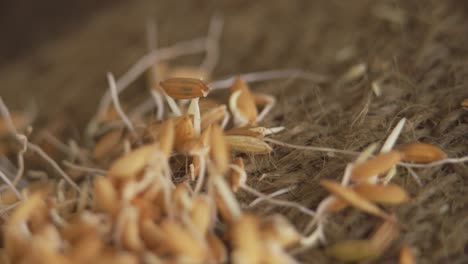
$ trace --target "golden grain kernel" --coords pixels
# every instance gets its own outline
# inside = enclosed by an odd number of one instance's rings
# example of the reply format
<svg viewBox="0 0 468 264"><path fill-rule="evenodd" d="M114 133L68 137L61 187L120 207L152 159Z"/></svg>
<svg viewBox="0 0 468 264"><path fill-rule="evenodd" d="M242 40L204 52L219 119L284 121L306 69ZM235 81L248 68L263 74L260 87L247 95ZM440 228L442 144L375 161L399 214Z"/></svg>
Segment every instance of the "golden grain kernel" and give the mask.
<svg viewBox="0 0 468 264"><path fill-rule="evenodd" d="M242 181L241 177L242 177L241 173L238 171L233 169L232 171L231 169L231 173L229 176L229 181L233 192L237 192L239 188L242 183L241 181ZM233 163L241 169L243 170L245 166L242 158L240 157L236 157Z"/></svg>
<svg viewBox="0 0 468 264"><path fill-rule="evenodd" d="M406 144L398 149L403 153L403 160L405 161L423 163L427 163L440 160L447 158L447 154L437 147L433 145L419 142L414 143Z"/></svg>
<svg viewBox="0 0 468 264"><path fill-rule="evenodd" d="M118 198L115 188L112 184L109 179L103 176L97 176L94 182L94 198L97 208L102 210L111 215L115 215L118 210L119 205Z"/></svg>
<svg viewBox="0 0 468 264"><path fill-rule="evenodd" d="M353 188L355 192L356 192L361 196L371 201L379 203L388 204L400 204L409 201L409 196L405 190L399 186L395 184L382 185L368 184L363 183L358 185Z"/></svg>
<svg viewBox="0 0 468 264"><path fill-rule="evenodd" d="M218 123L224 119L227 113L227 110L226 105L222 105L215 107L208 110L204 112L202 112L201 119L201 129L203 130L213 124Z"/></svg>
<svg viewBox="0 0 468 264"><path fill-rule="evenodd" d="M373 158L370 159L362 163L356 165L353 169L351 179L359 181L365 180L373 176L378 175L387 171L399 162L400 162L402 158L402 154L397 151L389 151L391 152L382 153Z"/></svg>
<svg viewBox="0 0 468 264"><path fill-rule="evenodd" d="M272 148L266 143L262 140L254 137L244 136L236 136L230 135L232 136L226 136L226 141L231 150L244 153L257 154L267 154L272 152Z"/></svg>
<svg viewBox="0 0 468 264"><path fill-rule="evenodd" d="M138 212L136 208L132 208L132 210L128 211L128 215L126 217L126 222L123 227L121 241L124 248L131 251L139 252L144 249L144 245L140 235L138 222L139 220L139 216Z"/></svg>
<svg viewBox="0 0 468 264"><path fill-rule="evenodd" d="M359 209L374 215L387 219L390 217L373 203L362 197L353 190L337 183L333 181L327 180L323 180L319 182L323 186L329 191L335 195L349 203L351 205Z"/></svg>
<svg viewBox="0 0 468 264"><path fill-rule="evenodd" d="M174 148L178 151L183 150L184 146L185 143L189 141L195 139L196 135L192 121L190 117L188 116L183 116L179 118L178 117L175 121L175 131Z"/></svg>
<svg viewBox="0 0 468 264"><path fill-rule="evenodd" d="M212 216L213 218L212 204L208 196L196 196L193 200L191 211L191 218L193 223L197 230L199 230L201 234L206 234L211 227L213 222Z"/></svg>
<svg viewBox="0 0 468 264"><path fill-rule="evenodd" d="M200 243L195 237L190 234L190 232L181 225L176 222L168 220L164 220L161 224L161 227L163 231L165 240L164 242L168 247L169 250L175 255L188 257L192 261L196 263L201 263L207 256L208 252L206 247L204 243Z"/></svg>
<svg viewBox="0 0 468 264"><path fill-rule="evenodd" d="M255 123L258 115L258 111L256 106L254 97L251 92L248 86L241 78L237 78L230 89L231 95L237 91L241 91L237 98L236 102L230 103L231 112L233 112L235 119L238 112L247 122L252 124ZM244 125L243 123L239 125Z"/></svg>
<svg viewBox="0 0 468 264"><path fill-rule="evenodd" d="M261 131L253 129L250 127L238 127L236 128L232 128L226 131L226 135L238 136L242 136L255 137L260 138L264 136L264 133Z"/></svg>
<svg viewBox="0 0 468 264"><path fill-rule="evenodd" d="M156 250L156 249L160 248L163 243L164 239L164 233L160 227L153 220L148 218L144 218L141 223L140 226L140 231L142 239L144 242L146 247L152 250Z"/></svg>
<svg viewBox="0 0 468 264"><path fill-rule="evenodd" d="M172 152L174 147L176 134L175 131L175 125L173 120L169 119L161 124L160 128L159 139L159 145L162 152L168 157L170 156Z"/></svg>
<svg viewBox="0 0 468 264"><path fill-rule="evenodd" d="M218 170L220 174L224 174L228 169L230 157L229 148L222 130L218 125L214 125L211 127L210 142L210 157L212 161Z"/></svg>
<svg viewBox="0 0 468 264"><path fill-rule="evenodd" d="M279 243L283 248L287 248L295 245L299 242L302 237L300 233L296 229L284 216L278 214L268 218L266 222L262 226L262 234L265 239L274 241L275 243Z"/></svg>
<svg viewBox="0 0 468 264"><path fill-rule="evenodd" d="M243 215L239 220L234 223L231 232L232 242L234 247L233 258L233 263L237 264L246 263L260 263L262 256L262 250L263 250L261 234L260 230L259 221L255 216L249 215Z"/></svg>
<svg viewBox="0 0 468 264"><path fill-rule="evenodd" d="M203 97L207 95L209 91L209 87L202 81L198 79L190 78L170 78L160 83L167 95L173 98L178 99L191 99L201 97Z"/></svg>
<svg viewBox="0 0 468 264"><path fill-rule="evenodd" d="M134 150L119 158L112 163L108 172L108 176L119 178L133 177L140 172L145 168L151 156L157 149L157 145L152 144L140 147Z"/></svg>
<svg viewBox="0 0 468 264"><path fill-rule="evenodd" d="M374 258L378 256L378 252L373 245L369 240L344 240L346 241L341 241L326 249L325 252L328 255L334 258L344 262L351 262L364 260Z"/></svg>
<svg viewBox="0 0 468 264"><path fill-rule="evenodd" d="M206 239L208 243L210 249L210 253L211 257L215 263L223 263L227 262L227 257L228 255L226 247L222 241L212 232L208 232L206 236Z"/></svg>
<svg viewBox="0 0 468 264"><path fill-rule="evenodd" d="M401 249L400 251L399 264L415 264L416 262L416 260L414 256L411 248L406 244L404 244Z"/></svg>
<svg viewBox="0 0 468 264"><path fill-rule="evenodd" d="M93 156L95 159L100 160L112 154L116 149L120 142L122 135L122 130L115 130L106 134L102 137L99 140L94 147Z"/></svg>
<svg viewBox="0 0 468 264"><path fill-rule="evenodd" d="M399 234L399 228L395 222L395 220L391 221L386 221L377 228L374 232L369 239L379 254L382 254L387 249L391 246L392 242L396 240L398 238Z"/></svg>

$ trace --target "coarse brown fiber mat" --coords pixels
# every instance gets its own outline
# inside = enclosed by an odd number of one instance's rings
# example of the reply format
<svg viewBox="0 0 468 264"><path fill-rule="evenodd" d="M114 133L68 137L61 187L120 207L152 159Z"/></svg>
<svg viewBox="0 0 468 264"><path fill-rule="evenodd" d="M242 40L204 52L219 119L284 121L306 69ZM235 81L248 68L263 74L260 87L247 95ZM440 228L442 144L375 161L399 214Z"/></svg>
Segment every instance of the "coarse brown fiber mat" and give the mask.
<svg viewBox="0 0 468 264"><path fill-rule="evenodd" d="M21 17L30 25L21 32L10 29L2 36L0 68L0 95L11 109L22 110L33 101L39 112L38 124L66 115L78 132L82 130L97 107L99 99L107 88L106 72L110 71L119 76L147 51L144 25L149 17L158 21L158 46L164 46L205 35L212 15L217 11L224 19L220 60L214 72L214 79L235 74L270 69L299 68L327 76L328 81L319 84L292 78L254 84L251 89L276 96L277 104L262 124L267 127L284 126L286 131L272 138L291 143L361 151L372 142L382 143L401 117L408 121L397 143L420 141L440 146L450 157L466 156L468 152L468 111L459 105L468 95L468 5L465 1L452 0L402 1L339 0L293 1L177 1L122 1L78 9L83 14L46 23L47 16L24 16L18 9L15 18ZM408 203L388 208L406 228L397 242L381 257L373 263L396 263L402 241L412 246L419 263L468 263L468 163L417 169L422 186L403 168L399 168L395 181L410 192L412 199ZM271 156L253 156L254 166L249 167L249 184L265 194L294 185L294 190L280 197L314 209L328 193L318 184L321 179L341 179L346 163L353 158L341 155L331 156L324 153L291 149L275 146ZM368 236L381 220L353 209L347 209L330 217L324 232L329 243ZM301 231L311 219L292 209L280 209L276 206L260 205L252 210L258 214L281 210ZM325 255L320 247L297 254L297 259L305 263L337 263ZM142 78L125 92L122 100L132 100L146 96L145 83ZM360 64L367 66L366 73L356 80L344 80L343 76L351 67ZM201 59L196 56L188 56L173 62L182 65L196 65ZM41 37L28 37L36 26L54 29L51 34L41 27ZM30 45L5 45L10 40L17 43L28 41ZM240 193L240 200L251 201L251 196ZM66 6L60 6L64 13L74 13ZM374 85L378 81L380 89L376 92Z"/></svg>

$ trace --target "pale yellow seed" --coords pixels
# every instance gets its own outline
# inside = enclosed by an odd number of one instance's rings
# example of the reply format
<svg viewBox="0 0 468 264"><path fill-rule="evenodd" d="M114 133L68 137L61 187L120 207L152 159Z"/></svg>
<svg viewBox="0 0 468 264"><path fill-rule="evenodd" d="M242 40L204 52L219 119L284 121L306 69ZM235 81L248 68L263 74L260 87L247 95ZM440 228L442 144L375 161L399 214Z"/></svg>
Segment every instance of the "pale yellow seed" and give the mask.
<svg viewBox="0 0 468 264"><path fill-rule="evenodd" d="M244 153L257 154L267 154L272 152L271 146L266 143L262 140L254 137L244 136L236 136L230 135L232 136L226 136L226 141L231 150Z"/></svg>
<svg viewBox="0 0 468 264"><path fill-rule="evenodd" d="M138 148L121 157L112 163L109 170L108 174L112 177L120 178L133 177L138 173L142 171L147 164L149 159L150 159L152 154L158 149L157 145L152 144L150 145L146 145Z"/></svg>
<svg viewBox="0 0 468 264"><path fill-rule="evenodd" d="M219 126L214 125L211 127L210 142L210 156L212 161L219 171L219 173L223 174L227 171L229 163L230 158L229 153L229 146L226 141L226 137L224 136L223 132Z"/></svg>
<svg viewBox="0 0 468 264"><path fill-rule="evenodd" d="M108 178L101 176L97 176L94 183L94 198L97 208L102 210L111 215L114 215L118 210L119 205L118 196L114 187Z"/></svg>
<svg viewBox="0 0 468 264"><path fill-rule="evenodd" d="M373 203L362 197L353 190L337 183L333 181L327 180L323 180L319 183L335 195L349 203L351 205L359 209L374 215L381 217L385 219L391 218L377 206Z"/></svg>
<svg viewBox="0 0 468 264"><path fill-rule="evenodd" d="M377 228L374 232L369 239L375 248L379 253L380 254L384 253L398 237L399 235L399 228L395 222L395 220L393 221L386 221Z"/></svg>
<svg viewBox="0 0 468 264"><path fill-rule="evenodd" d="M248 123L255 123L258 115L258 111L256 106L254 97L250 90L248 86L241 78L237 78L236 80L230 89L231 94L237 91L241 91L236 103L237 111L239 111L241 115L247 119ZM233 111L233 109L230 110Z"/></svg>

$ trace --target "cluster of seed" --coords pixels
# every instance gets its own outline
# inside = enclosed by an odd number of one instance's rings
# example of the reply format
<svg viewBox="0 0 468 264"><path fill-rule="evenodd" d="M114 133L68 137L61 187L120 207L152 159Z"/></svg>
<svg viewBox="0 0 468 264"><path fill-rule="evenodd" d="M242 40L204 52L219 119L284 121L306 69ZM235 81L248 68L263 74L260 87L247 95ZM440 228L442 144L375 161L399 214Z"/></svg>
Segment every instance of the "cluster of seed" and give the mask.
<svg viewBox="0 0 468 264"><path fill-rule="evenodd" d="M442 164L446 162L463 162L467 159L447 160L447 155L435 146L418 142L393 148L404 123L404 119L397 125L378 154L374 154L377 145L371 145L361 153L341 150L293 145L266 138L270 134L281 132L283 127L267 128L258 125L276 103L271 95L252 92L242 77L229 81L230 95L226 105L205 97L215 85L208 85L209 73L199 68L186 67L172 68L162 62L152 64L148 73L151 95L158 109L155 116L143 115L137 111L128 118L118 99L119 88L112 75L108 75L110 92L114 105L104 107L87 131L95 141L91 150L81 148L76 144L64 145L58 139L64 124L53 124L33 145L24 134L20 134L31 121L31 117L23 114L10 114L0 99L0 108L3 118L0 123L0 137L12 135L22 146L18 153L18 168L13 182L0 174L8 186L0 192L2 206L3 246L0 252L1 263L267 263L296 263L289 250L325 244L324 229L326 217L347 207L353 207L383 219L382 223L368 239L341 241L325 249L326 254L343 261L354 261L378 257L385 251L404 229L395 217L380 208L377 204L402 204L410 199L406 191L398 185L390 183L399 165L409 169L418 163ZM358 155L357 159L348 165L341 183L328 180L321 181L321 185L331 193L318 206L315 212L298 204L265 195L248 186L244 155L266 155L273 151L269 143L300 149ZM280 215L261 217L245 211L234 195L241 189L273 204L294 207L312 218L308 232L302 235L287 219ZM28 176L36 179L18 191L24 169L23 155L27 150L34 151L64 178L59 181L47 179L47 174L37 172ZM72 156L75 163L64 163L68 170L64 171L51 157L57 148ZM410 247L403 245L400 263L414 263ZM355 78L366 70L362 64L345 74L344 80ZM13 153L12 146L1 143L0 151L1 156ZM164 99L171 110L164 113ZM468 106L466 99L461 106ZM94 177L83 177L91 173Z"/></svg>

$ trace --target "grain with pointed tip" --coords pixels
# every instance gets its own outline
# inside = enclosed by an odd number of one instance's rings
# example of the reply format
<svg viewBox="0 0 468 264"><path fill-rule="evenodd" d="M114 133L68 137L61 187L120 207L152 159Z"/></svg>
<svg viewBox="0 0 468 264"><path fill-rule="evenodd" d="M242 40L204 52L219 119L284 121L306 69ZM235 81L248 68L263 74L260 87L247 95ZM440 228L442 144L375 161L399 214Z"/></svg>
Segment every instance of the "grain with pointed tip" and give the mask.
<svg viewBox="0 0 468 264"><path fill-rule="evenodd" d="M188 258L195 263L201 263L206 257L208 252L206 247L199 241L185 228L180 224L174 221L169 220L165 220L161 223L161 227L164 234L164 242L172 253L179 256L183 256Z"/></svg>
<svg viewBox="0 0 468 264"><path fill-rule="evenodd" d="M258 154L267 154L272 152L271 146L266 143L262 140L254 137L244 136L236 136L230 135L232 136L226 136L226 141L231 150L243 153Z"/></svg>
<svg viewBox="0 0 468 264"><path fill-rule="evenodd" d="M227 143L223 132L218 125L214 125L211 127L210 146L210 157L213 163L221 174L223 174L228 170L230 157L229 148Z"/></svg>
<svg viewBox="0 0 468 264"><path fill-rule="evenodd" d="M208 244L211 250L210 251L211 258L213 259L215 263L223 263L227 262L227 257L228 255L226 247L222 241L212 232L208 232L206 238Z"/></svg>
<svg viewBox="0 0 468 264"><path fill-rule="evenodd" d="M115 215L118 210L119 206L118 196L115 189L113 185L107 177L101 176L97 176L94 182L94 199L96 207L111 215Z"/></svg>
<svg viewBox="0 0 468 264"><path fill-rule="evenodd" d="M351 205L359 209L374 215L387 219L390 217L384 212L375 204L362 197L353 190L349 188L343 186L333 181L329 180L323 180L319 183L329 191L335 195L349 203Z"/></svg>
<svg viewBox="0 0 468 264"><path fill-rule="evenodd" d="M238 98L237 103L237 108L240 113L247 119L249 123L255 123L258 115L258 111L256 106L254 97L251 92L247 84L239 77L235 81L230 89L231 94L236 91L242 91Z"/></svg>
<svg viewBox="0 0 468 264"><path fill-rule="evenodd" d="M389 151L391 152L382 153L362 163L358 164L353 168L351 177L353 180L360 181L366 180L371 177L378 175L387 171L399 162L400 162L402 158L402 154L397 151Z"/></svg>
<svg viewBox="0 0 468 264"><path fill-rule="evenodd" d="M352 189L361 196L371 201L379 203L388 204L400 204L408 201L409 197L408 193L401 187L395 184L382 185L368 184L365 183L357 185Z"/></svg>
<svg viewBox="0 0 468 264"><path fill-rule="evenodd" d="M240 136L244 136L260 138L264 136L262 132L250 129L252 128L250 127L240 127L236 128L232 128L226 131L226 135Z"/></svg>
<svg viewBox="0 0 468 264"><path fill-rule="evenodd" d="M262 231L263 237L267 240L271 240L281 245L281 247L286 248L296 245L300 240L302 236L296 229L284 216L278 214L272 216L267 219L265 223L262 224Z"/></svg>
<svg viewBox="0 0 468 264"><path fill-rule="evenodd" d="M172 119L168 119L168 120L162 123L159 129L160 129L159 138L159 143L161 151L168 157L170 156L173 150L175 142L175 125L173 120Z"/></svg>
<svg viewBox="0 0 468 264"><path fill-rule="evenodd" d="M209 93L209 88L203 81L199 79L189 78L170 78L160 83L167 95L175 99L192 99L205 96Z"/></svg>
<svg viewBox="0 0 468 264"><path fill-rule="evenodd" d="M211 227L212 223L212 218L213 214L212 209L212 205L209 199L209 197L205 196L198 196L193 199L191 211L191 218L194 225L201 234L205 235Z"/></svg>
<svg viewBox="0 0 468 264"><path fill-rule="evenodd" d="M255 216L251 215L243 215L239 220L234 223L231 233L232 241L234 247L233 258L233 264L251 264L260 263L262 256L262 248L263 250L259 221Z"/></svg>
<svg viewBox="0 0 468 264"><path fill-rule="evenodd" d="M201 129L203 130L210 126L211 125L220 122L226 116L227 112L227 110L226 105L221 105L216 107L215 107L208 110L204 112L202 112L201 117Z"/></svg>
<svg viewBox="0 0 468 264"><path fill-rule="evenodd" d="M419 142L411 143L402 146L398 149L403 153L403 161L415 162L420 163L427 163L436 161L441 160L447 158L447 154L437 147L433 145Z"/></svg>
<svg viewBox="0 0 468 264"><path fill-rule="evenodd" d="M145 145L134 150L117 159L111 165L108 174L110 177L121 178L127 178L136 176L140 172L145 168L151 156L157 149L157 145L152 144L150 145Z"/></svg>
<svg viewBox="0 0 468 264"><path fill-rule="evenodd" d="M175 131L174 148L178 151L182 150L185 144L196 137L196 135L191 118L188 116L182 116L175 121Z"/></svg>

